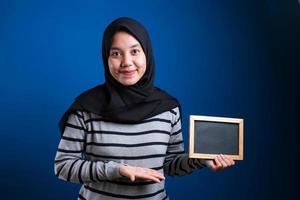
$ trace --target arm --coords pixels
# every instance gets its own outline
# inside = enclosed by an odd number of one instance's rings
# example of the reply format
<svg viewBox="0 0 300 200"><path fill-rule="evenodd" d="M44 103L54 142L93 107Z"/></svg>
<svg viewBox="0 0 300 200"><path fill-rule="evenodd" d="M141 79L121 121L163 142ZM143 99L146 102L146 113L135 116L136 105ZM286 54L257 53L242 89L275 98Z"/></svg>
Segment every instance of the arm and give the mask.
<svg viewBox="0 0 300 200"><path fill-rule="evenodd" d="M57 152L55 158L54 170L57 177L64 180L76 183L91 182L97 182L105 180L112 180L121 177L119 170L121 164L113 161L90 161L85 159L83 155L85 151L85 140L86 128L82 112L77 112L70 115L63 134L59 144Z"/></svg>
<svg viewBox="0 0 300 200"><path fill-rule="evenodd" d="M186 175L192 173L196 169L200 169L206 166L213 171L220 171L224 169L234 165L235 163L233 159L227 156L222 154L218 155L212 160L208 159L200 159L188 158L188 154L184 154L183 140L182 136L181 125L180 112L178 108L173 109L174 113L174 117L172 121L172 128L171 135L168 148L167 150L167 154L164 165L164 169L165 173L171 176L181 176Z"/></svg>
<svg viewBox="0 0 300 200"><path fill-rule="evenodd" d="M181 176L186 175L192 173L193 170L203 168L204 166L200 161L199 159L192 159L188 158L188 154L184 153L183 136L182 138L181 119L180 112L178 108L174 108L172 112L172 127L171 134L168 147L167 150L167 155L165 159L164 166L164 170L165 174L172 176Z"/></svg>

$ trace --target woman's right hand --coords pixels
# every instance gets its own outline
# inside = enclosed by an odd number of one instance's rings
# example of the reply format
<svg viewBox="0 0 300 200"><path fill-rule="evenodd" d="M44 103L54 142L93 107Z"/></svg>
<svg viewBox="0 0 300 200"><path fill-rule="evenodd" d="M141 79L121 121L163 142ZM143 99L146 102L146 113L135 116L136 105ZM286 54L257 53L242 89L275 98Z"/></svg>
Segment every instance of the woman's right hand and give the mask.
<svg viewBox="0 0 300 200"><path fill-rule="evenodd" d="M141 180L151 180L158 183L165 179L165 178L162 174L155 170L147 168L130 166L126 165L122 165L119 170L120 174L125 177L129 178L132 182L138 179Z"/></svg>

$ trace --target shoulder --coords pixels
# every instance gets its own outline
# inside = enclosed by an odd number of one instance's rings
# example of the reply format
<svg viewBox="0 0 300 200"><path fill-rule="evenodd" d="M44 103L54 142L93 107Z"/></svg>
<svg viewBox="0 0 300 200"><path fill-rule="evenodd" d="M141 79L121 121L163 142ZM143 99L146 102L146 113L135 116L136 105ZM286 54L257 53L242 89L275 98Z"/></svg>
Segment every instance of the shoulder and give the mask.
<svg viewBox="0 0 300 200"><path fill-rule="evenodd" d="M155 93L159 96L161 100L161 104L166 108L168 108L164 111L167 111L174 120L174 118L178 119L180 117L181 111L181 107L180 103L177 98L172 95L171 95L167 92L158 87L155 87Z"/></svg>
<svg viewBox="0 0 300 200"><path fill-rule="evenodd" d="M178 105L178 107L176 107L170 110L172 124L177 123L180 119L181 121L181 109Z"/></svg>
<svg viewBox="0 0 300 200"><path fill-rule="evenodd" d="M97 86L87 90L82 93L77 97L76 96L75 102L80 105L83 110L94 113L99 114L101 110L106 107L108 102L109 96L106 85L104 84L100 84L102 85L97 85Z"/></svg>
<svg viewBox="0 0 300 200"><path fill-rule="evenodd" d="M108 92L105 84L100 84L83 92L78 96L76 98L77 101L87 101L98 100L99 98L104 99L102 98L106 98Z"/></svg>
<svg viewBox="0 0 300 200"><path fill-rule="evenodd" d="M166 122L170 122L168 123L174 124L181 119L180 115L180 111L179 107L175 107L170 109L169 109L165 111L150 118L146 119L146 121L150 120L151 121L155 119L159 119L159 121Z"/></svg>
<svg viewBox="0 0 300 200"><path fill-rule="evenodd" d="M79 119L85 119L83 111L87 113L92 111L95 110L95 111L99 110L106 105L106 101L108 97L106 87L103 83L102 85L98 85L81 93L80 95L75 98L75 100L63 115L60 120L59 125L61 132L65 131L64 130L65 125L70 115L74 114L71 116Z"/></svg>
<svg viewBox="0 0 300 200"><path fill-rule="evenodd" d="M154 89L155 93L156 93L162 96L163 97L173 99L179 104L179 102L176 98L175 96L174 98L174 96L170 94L166 91L158 87L154 87Z"/></svg>
<svg viewBox="0 0 300 200"><path fill-rule="evenodd" d="M177 117L180 116L180 110L179 106L176 107L170 110L170 113L175 116Z"/></svg>

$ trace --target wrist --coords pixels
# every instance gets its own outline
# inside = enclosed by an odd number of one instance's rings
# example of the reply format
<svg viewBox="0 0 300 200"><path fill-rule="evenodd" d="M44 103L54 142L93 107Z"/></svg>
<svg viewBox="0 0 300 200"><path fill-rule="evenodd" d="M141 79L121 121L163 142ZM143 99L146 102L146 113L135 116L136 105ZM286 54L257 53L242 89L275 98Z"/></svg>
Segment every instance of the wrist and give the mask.
<svg viewBox="0 0 300 200"><path fill-rule="evenodd" d="M205 159L199 159L200 164L204 167L205 167L209 166L207 164L207 160Z"/></svg>
<svg viewBox="0 0 300 200"><path fill-rule="evenodd" d="M124 171L128 165L126 164L120 164L118 168L119 175L122 177L126 177L125 173L124 172Z"/></svg>

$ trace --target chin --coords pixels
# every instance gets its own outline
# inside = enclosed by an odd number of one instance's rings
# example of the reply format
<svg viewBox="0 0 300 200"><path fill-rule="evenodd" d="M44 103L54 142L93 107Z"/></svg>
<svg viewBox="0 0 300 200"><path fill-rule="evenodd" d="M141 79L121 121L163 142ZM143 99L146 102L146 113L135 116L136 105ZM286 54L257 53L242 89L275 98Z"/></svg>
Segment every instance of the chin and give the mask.
<svg viewBox="0 0 300 200"><path fill-rule="evenodd" d="M130 86L135 84L138 82L135 80L122 80L124 81L120 81L120 83L126 86Z"/></svg>

